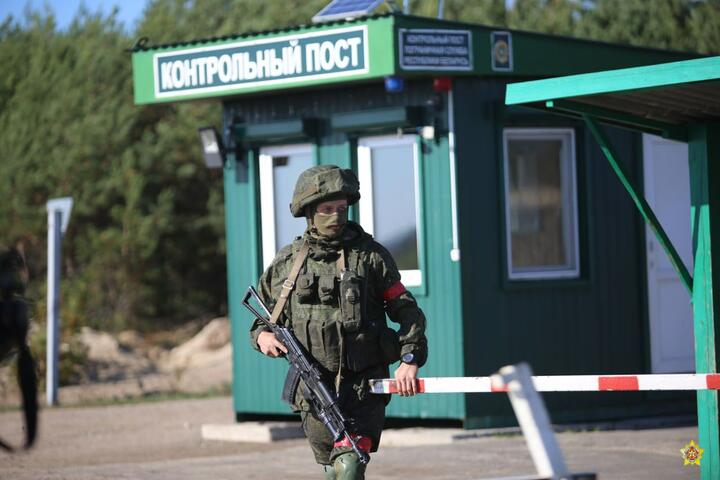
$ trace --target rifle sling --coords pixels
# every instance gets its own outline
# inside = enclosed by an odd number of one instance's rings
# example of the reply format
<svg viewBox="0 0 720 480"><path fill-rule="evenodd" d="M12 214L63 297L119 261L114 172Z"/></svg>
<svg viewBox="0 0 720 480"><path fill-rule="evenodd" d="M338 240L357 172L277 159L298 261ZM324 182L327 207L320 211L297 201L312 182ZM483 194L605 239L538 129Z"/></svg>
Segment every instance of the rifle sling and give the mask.
<svg viewBox="0 0 720 480"><path fill-rule="evenodd" d="M295 286L295 282L304 263L309 253L309 245L306 239L302 245L295 260L288 277L283 283L281 292L277 302L274 307L269 321L273 324L277 323L278 319L284 308L291 293Z"/></svg>
<svg viewBox="0 0 720 480"><path fill-rule="evenodd" d="M339 346L339 355L338 372L335 379L335 388L336 396L339 396L340 388L340 384L342 377L342 370L345 354L344 349L345 345L344 338L344 333L342 327L342 321L337 322L338 337L340 345ZM336 268L338 277L338 281L342 281L343 272L347 269L347 265L344 246L339 249L339 255L336 261ZM339 305L342 305L342 299L339 299Z"/></svg>

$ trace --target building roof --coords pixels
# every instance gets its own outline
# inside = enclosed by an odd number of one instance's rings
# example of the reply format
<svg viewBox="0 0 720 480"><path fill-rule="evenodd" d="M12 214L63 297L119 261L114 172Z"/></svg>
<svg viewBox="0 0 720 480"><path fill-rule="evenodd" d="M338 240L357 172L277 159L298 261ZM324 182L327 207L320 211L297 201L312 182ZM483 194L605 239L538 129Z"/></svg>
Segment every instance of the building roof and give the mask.
<svg viewBox="0 0 720 480"><path fill-rule="evenodd" d="M506 105L525 105L556 110L561 113L577 116L589 115L606 122L681 140L687 137L686 126L690 124L720 121L720 56L639 67L620 69L511 84L507 86Z"/></svg>
<svg viewBox="0 0 720 480"><path fill-rule="evenodd" d="M132 49L132 56L136 103L140 104L243 95L340 83L378 81L387 76L420 77L455 76L484 76L518 78L539 78L689 59L698 55L504 29L475 24L390 13L352 19L157 45L151 45L147 39L140 39Z"/></svg>

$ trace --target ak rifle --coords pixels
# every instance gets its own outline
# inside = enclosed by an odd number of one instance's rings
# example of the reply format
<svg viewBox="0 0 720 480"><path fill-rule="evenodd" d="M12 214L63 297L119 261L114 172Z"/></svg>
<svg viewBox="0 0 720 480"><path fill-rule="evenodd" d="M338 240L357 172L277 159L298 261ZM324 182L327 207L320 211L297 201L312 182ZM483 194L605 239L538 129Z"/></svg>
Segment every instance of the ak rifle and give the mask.
<svg viewBox="0 0 720 480"><path fill-rule="evenodd" d="M272 323L269 319L271 315L269 310L257 293L254 287L250 286L243 299L242 304L247 309L273 333L278 340L289 350L284 356L290 365L283 390L283 399L291 404L300 379L304 382L303 396L310 404L315 413L331 434L336 442L343 438L347 440L363 464L367 464L370 458L368 454L359 448L354 438L350 434L347 427L347 422L339 407L337 398L322 379L320 371L304 348L297 339L291 329L277 323ZM264 315L248 302L252 297L263 310Z"/></svg>

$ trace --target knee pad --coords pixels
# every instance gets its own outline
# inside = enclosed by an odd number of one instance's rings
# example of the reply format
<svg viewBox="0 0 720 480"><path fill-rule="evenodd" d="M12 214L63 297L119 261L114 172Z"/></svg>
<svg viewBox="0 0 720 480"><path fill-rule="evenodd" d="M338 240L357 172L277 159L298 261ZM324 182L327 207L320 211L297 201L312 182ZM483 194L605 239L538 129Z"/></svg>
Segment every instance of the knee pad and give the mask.
<svg viewBox="0 0 720 480"><path fill-rule="evenodd" d="M336 458L333 464L337 480L364 480L365 476L364 476L366 465L361 463L358 455L354 452L349 452L340 455Z"/></svg>
<svg viewBox="0 0 720 480"><path fill-rule="evenodd" d="M323 465L324 477L325 480L335 480L337 479L336 474L336 472L333 465Z"/></svg>

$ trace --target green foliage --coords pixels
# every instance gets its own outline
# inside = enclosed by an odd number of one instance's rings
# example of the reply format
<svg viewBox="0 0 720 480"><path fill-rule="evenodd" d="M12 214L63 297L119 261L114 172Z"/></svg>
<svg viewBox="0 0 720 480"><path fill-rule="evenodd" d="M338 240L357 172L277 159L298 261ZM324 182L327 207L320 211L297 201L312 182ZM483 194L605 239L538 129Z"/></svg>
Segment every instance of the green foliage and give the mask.
<svg viewBox="0 0 720 480"><path fill-rule="evenodd" d="M26 251L33 274L30 297L41 298L45 247L46 215L44 205L48 198L70 195L75 199L72 217L63 244L63 317L65 327L72 330L84 324L106 329L163 327L171 320L183 321L196 316L222 314L225 290L222 191L220 174L205 169L199 152L196 129L200 125L218 123L220 106L208 104L188 104L166 107L135 107L133 101L131 66L126 49L131 42L113 19L81 13L67 32L56 32L52 17L34 17L24 30L10 24L3 27L1 54L9 67L0 74L2 89L0 120L0 149L3 153L4 175L0 187L0 227L5 243L21 244Z"/></svg>
<svg viewBox="0 0 720 480"><path fill-rule="evenodd" d="M58 371L58 380L59 386L71 385L76 383L84 377L84 368L87 362L87 348L77 337L65 334L60 344ZM47 352L47 328L38 328L31 331L29 338L29 347L35 360L40 390L44 390L45 386L47 365L46 350Z"/></svg>
<svg viewBox="0 0 720 480"><path fill-rule="evenodd" d="M720 52L720 0L515 0L507 10L505 0L482 0L471 2L460 0L445 0L444 18L454 20L549 34L570 36L649 47L691 51L710 54ZM410 2L412 14L437 17L437 2L415 0Z"/></svg>
<svg viewBox="0 0 720 480"><path fill-rule="evenodd" d="M137 37L149 37L151 45L304 24L326 4L326 0L152 0L133 34L129 36L113 15L106 16L81 10L68 30L58 31L53 14L29 10L23 24L9 19L0 22L0 153L3 166L0 188L0 244L20 246L27 255L31 273L29 296L37 306L36 317L43 317L46 234L45 202L52 197L73 196L74 210L63 245L63 326L70 332L87 325L107 330L133 327L148 330L165 328L193 318L224 314L226 290L223 199L221 174L203 167L196 130L201 125L219 125L221 109L217 102L194 102L136 107L133 102L131 62L127 50ZM516 0L508 10L504 0L445 0L445 19L663 48L720 53L720 0ZM411 14L437 16L437 1L410 1Z"/></svg>
<svg viewBox="0 0 720 480"><path fill-rule="evenodd" d="M582 36L601 38L607 41L637 45L651 45L658 48L670 48L680 50L693 50L695 46L692 41L688 20L693 9L693 3L683 0L653 0L651 9L646 1L611 0L595 1L593 7L588 9L582 21L578 26L578 33Z"/></svg>

